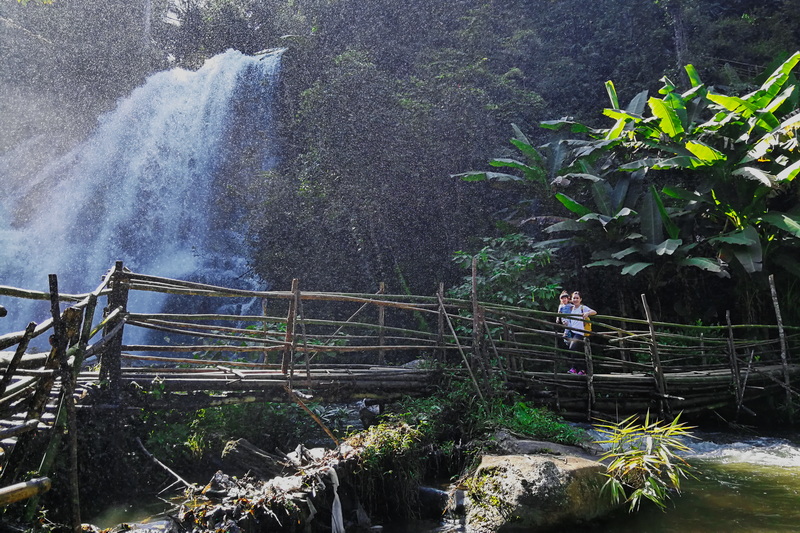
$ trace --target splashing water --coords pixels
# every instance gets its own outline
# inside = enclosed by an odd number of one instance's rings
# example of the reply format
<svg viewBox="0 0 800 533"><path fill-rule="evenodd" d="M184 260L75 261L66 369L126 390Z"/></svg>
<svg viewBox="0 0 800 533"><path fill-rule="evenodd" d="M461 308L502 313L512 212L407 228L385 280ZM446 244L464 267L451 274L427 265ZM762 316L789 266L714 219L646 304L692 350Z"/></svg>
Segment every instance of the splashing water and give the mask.
<svg viewBox="0 0 800 533"><path fill-rule="evenodd" d="M3 185L0 206L0 284L47 292L47 274L58 274L60 292L77 293L91 291L117 259L133 270L154 275L214 282L239 279L246 269L242 239L245 230L238 194L247 190L251 178L274 165L276 151L268 137L272 114L272 98L280 65L280 51L254 58L231 50L210 59L197 71L175 69L155 74L120 103L115 110L102 116L93 134L77 147L33 173L22 157L23 146L0 157L0 175ZM0 321L0 332L21 330L26 322L46 319L47 315L7 298L0 303L8 307L10 316ZM158 311L154 301L148 301L146 311Z"/></svg>

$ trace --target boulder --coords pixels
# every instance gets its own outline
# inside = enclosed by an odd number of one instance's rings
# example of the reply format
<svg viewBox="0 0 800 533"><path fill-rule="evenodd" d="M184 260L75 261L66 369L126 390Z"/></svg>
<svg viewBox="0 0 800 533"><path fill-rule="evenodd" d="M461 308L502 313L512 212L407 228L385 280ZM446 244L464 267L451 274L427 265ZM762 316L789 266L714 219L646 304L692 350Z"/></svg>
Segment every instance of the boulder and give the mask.
<svg viewBox="0 0 800 533"><path fill-rule="evenodd" d="M606 470L603 465L588 458L562 454L539 453L515 455L485 455L474 475L465 482L469 490L467 508L466 524L468 533L486 533L519 531L530 532L552 530L564 525L591 521L615 509L608 495L599 495L606 478L600 474Z"/></svg>

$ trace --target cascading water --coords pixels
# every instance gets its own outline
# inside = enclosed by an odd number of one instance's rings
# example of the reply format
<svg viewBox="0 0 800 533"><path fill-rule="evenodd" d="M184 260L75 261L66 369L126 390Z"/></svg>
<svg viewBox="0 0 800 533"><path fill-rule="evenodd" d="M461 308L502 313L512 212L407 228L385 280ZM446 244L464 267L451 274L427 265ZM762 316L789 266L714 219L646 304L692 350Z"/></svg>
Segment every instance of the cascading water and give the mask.
<svg viewBox="0 0 800 533"><path fill-rule="evenodd" d="M231 50L210 59L197 71L174 69L153 75L112 111L101 117L93 135L76 147L32 174L21 154L25 146L0 157L0 176L4 188L0 200L0 284L47 292L48 274L58 274L61 293L80 293L92 290L117 259L134 271L167 277L217 282L230 286L246 272L242 243L245 227L234 192L246 190L254 175L273 166L276 152L269 139L273 94L280 65L280 51L253 57ZM1 297L10 314L0 321L0 332L21 330L27 322L47 319L47 306L20 307L20 301ZM137 302L147 311L158 311L159 301Z"/></svg>

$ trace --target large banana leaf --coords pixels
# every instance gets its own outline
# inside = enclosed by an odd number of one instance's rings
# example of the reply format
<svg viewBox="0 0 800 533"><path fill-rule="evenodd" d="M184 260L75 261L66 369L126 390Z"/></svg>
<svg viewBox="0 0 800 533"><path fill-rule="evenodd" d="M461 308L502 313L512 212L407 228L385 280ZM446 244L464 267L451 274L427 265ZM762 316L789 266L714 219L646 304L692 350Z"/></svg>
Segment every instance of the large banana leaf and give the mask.
<svg viewBox="0 0 800 533"><path fill-rule="evenodd" d="M760 219L766 222L795 236L800 238L800 216L796 215L790 215L785 213L771 212L763 215Z"/></svg>
<svg viewBox="0 0 800 533"><path fill-rule="evenodd" d="M574 200L568 196L562 193L558 193L554 196L568 209L582 217L586 215L592 214L592 211L578 202Z"/></svg>

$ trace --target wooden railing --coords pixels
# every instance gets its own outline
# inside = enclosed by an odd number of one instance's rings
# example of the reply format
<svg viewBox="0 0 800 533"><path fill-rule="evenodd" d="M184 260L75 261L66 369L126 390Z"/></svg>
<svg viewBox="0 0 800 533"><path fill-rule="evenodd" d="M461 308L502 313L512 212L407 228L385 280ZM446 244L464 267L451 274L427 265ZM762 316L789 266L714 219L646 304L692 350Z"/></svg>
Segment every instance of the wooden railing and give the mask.
<svg viewBox="0 0 800 533"><path fill-rule="evenodd" d="M18 439L0 475L0 486L17 482L30 461L33 430L57 427L66 431L51 431L51 439L70 438L72 471L76 476L73 388L85 361L99 364L98 380L107 383L105 401L119 405L125 372L152 366L223 368L235 375L258 369L271 372L291 390L301 390L325 372L396 367L416 361L426 368L449 369L473 386L478 397L493 393L499 385L544 399L558 411L575 414L581 404L588 419L597 415L601 401L629 402L634 408L655 406L662 414L669 414L673 405L696 409L720 402L730 388L737 408L746 410L745 400L776 388L785 392L788 401L799 393L790 385L796 368L790 359L800 346L800 328L783 328L779 325L725 325L707 326L655 322L642 296L642 317L592 316L592 335L580 352L568 350L562 339L564 327L556 325L557 313L445 297L443 287L433 296L392 295L381 288L374 294L337 293L305 291L296 280L289 291L260 291L242 290L134 273L117 263L93 292L82 295L59 295L56 276L51 276L49 293L0 286L0 296L51 301L51 316L38 324L31 322L25 330L0 336L0 348L7 356L0 386L0 408L7 427L1 430ZM166 297L220 302L251 303L261 314L211 312L158 313L135 309L135 294L160 293ZM51 421L41 420L51 390L57 390L61 400ZM51 348L43 353L27 353L31 341L49 332ZM430 378L430 373L394 375L396 381ZM95 316L99 298L107 299L101 316ZM131 337L149 340L125 344ZM77 502L77 480L72 499Z"/></svg>

